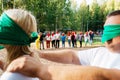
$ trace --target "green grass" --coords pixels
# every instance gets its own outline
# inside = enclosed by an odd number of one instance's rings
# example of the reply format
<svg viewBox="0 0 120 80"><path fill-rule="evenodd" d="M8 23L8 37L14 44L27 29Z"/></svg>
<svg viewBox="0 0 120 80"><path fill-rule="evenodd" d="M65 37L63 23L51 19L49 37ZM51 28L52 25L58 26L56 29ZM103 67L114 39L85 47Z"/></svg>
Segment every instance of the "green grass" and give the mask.
<svg viewBox="0 0 120 80"><path fill-rule="evenodd" d="M104 46L104 45L101 41L101 37L99 36L95 36L93 40L92 46ZM83 41L83 47L85 44L84 39ZM77 41L78 47L80 43L78 42L80 41ZM90 46L89 42L88 41L87 45Z"/></svg>

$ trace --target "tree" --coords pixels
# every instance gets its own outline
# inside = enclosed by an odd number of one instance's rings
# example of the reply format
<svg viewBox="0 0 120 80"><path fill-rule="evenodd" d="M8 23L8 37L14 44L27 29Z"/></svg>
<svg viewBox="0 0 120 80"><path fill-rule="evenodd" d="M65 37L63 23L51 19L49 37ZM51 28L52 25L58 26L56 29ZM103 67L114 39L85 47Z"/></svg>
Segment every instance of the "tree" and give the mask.
<svg viewBox="0 0 120 80"><path fill-rule="evenodd" d="M81 2L80 7L78 10L77 18L78 16L77 22L79 25L80 30L82 31L86 31L87 29L86 30L87 26L87 21L89 17L89 7L86 2L86 0L82 0L82 4Z"/></svg>
<svg viewBox="0 0 120 80"><path fill-rule="evenodd" d="M90 29L94 31L96 31L100 29L103 29L103 23L107 14L112 11L115 10L120 9L120 1L118 0L106 0L101 4L98 3L97 0L93 0L92 4L87 5L86 0L82 0L82 2L78 8L76 4L76 2L75 0L71 1L73 0L1 0L0 4L1 8L0 9L0 13L1 13L5 10L11 8L20 8L25 9L32 12L32 14L36 16L38 27L38 31L43 31L47 30L48 31L68 29L84 31L88 31ZM77 8L75 8L76 6Z"/></svg>

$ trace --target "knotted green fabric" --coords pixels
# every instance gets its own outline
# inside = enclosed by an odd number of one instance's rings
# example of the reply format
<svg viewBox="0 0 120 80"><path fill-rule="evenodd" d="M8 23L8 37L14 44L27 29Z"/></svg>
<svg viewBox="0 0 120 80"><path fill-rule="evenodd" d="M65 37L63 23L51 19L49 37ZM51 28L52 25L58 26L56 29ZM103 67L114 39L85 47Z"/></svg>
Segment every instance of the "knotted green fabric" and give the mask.
<svg viewBox="0 0 120 80"><path fill-rule="evenodd" d="M103 43L118 36L120 36L120 24L117 24L113 25L106 25L105 24L103 33L102 37L102 41Z"/></svg>
<svg viewBox="0 0 120 80"><path fill-rule="evenodd" d="M4 47L5 46L0 46L0 49L3 49Z"/></svg>
<svg viewBox="0 0 120 80"><path fill-rule="evenodd" d="M36 40L38 36L37 32L32 32L31 35L26 34L26 32L17 24L8 16L7 15L6 13L3 13L0 18L0 44L4 44L17 45L30 45L30 43L35 41L35 38Z"/></svg>

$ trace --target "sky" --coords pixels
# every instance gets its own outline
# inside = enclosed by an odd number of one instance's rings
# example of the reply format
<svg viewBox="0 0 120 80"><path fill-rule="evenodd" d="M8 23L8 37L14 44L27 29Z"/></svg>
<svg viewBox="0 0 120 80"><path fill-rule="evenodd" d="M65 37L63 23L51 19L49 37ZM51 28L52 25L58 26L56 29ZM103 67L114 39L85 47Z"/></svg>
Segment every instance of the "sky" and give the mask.
<svg viewBox="0 0 120 80"><path fill-rule="evenodd" d="M77 2L78 7L79 6L82 0L76 0ZM86 0L87 2L87 4L91 4L92 2L92 0ZM102 3L106 0L97 0L97 2Z"/></svg>
<svg viewBox="0 0 120 80"><path fill-rule="evenodd" d="M77 7L75 8L79 8L80 5L83 0L73 0L77 2ZM92 4L92 1L94 0L86 0L87 4L87 5ZM103 2L107 0L105 0L98 0L96 1L100 4L105 3Z"/></svg>
<svg viewBox="0 0 120 80"><path fill-rule="evenodd" d="M89 4L93 1L91 0L86 0L88 5ZM76 0L78 5L80 4L82 0Z"/></svg>

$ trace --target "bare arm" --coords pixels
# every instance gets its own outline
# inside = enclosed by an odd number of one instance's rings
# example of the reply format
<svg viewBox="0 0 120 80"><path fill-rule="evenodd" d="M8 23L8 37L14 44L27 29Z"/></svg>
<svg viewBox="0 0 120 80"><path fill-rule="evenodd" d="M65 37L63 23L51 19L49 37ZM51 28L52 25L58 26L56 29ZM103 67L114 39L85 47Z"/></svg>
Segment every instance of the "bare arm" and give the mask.
<svg viewBox="0 0 120 80"><path fill-rule="evenodd" d="M69 50L62 50L56 51L58 50L54 51L41 51L39 52L40 54L39 53L40 57L56 62L64 63L71 64L79 64L80 66L80 62L76 54L77 54L77 51L68 49Z"/></svg>
<svg viewBox="0 0 120 80"><path fill-rule="evenodd" d="M43 75L48 74L51 76L47 78L47 77L42 78L46 80L47 80L51 79L49 80L120 80L120 75L119 77L120 73L120 70L110 69L105 69L97 67L83 66L70 66L68 65L64 66L48 66L48 70L45 72L48 72Z"/></svg>
<svg viewBox="0 0 120 80"><path fill-rule="evenodd" d="M120 78L118 79L116 78L118 77L114 78L111 78L110 74L111 75L109 72L111 71L104 69L95 67L91 67L85 66L87 67L83 66L75 66L77 65L73 66L65 65L63 66L47 66L47 69L44 70L42 69L44 71L40 71L45 73L39 73L39 78L42 78L44 80L44 79L46 80L119 80ZM43 76L46 75L48 76Z"/></svg>
<svg viewBox="0 0 120 80"><path fill-rule="evenodd" d="M105 69L101 68L86 66L70 65L63 65L59 66L55 65L45 65L41 63L35 59L29 56L26 56L19 58L15 60L8 66L7 71L15 72L19 72L25 75L35 77L39 77L40 79L47 80L120 80L120 75L119 77L120 71L120 70Z"/></svg>

